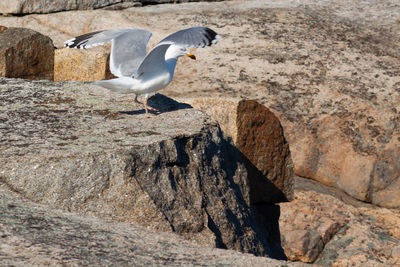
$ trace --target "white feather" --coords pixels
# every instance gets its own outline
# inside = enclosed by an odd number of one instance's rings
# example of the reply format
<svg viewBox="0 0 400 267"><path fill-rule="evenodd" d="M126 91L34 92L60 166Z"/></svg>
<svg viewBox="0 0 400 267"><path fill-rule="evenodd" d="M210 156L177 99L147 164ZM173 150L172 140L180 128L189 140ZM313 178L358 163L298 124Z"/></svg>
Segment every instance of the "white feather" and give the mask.
<svg viewBox="0 0 400 267"><path fill-rule="evenodd" d="M123 94L134 93L135 90L132 89L138 81L130 77L119 77L121 78L116 78L114 79L97 81L92 83L92 84L100 86L108 89L115 92Z"/></svg>

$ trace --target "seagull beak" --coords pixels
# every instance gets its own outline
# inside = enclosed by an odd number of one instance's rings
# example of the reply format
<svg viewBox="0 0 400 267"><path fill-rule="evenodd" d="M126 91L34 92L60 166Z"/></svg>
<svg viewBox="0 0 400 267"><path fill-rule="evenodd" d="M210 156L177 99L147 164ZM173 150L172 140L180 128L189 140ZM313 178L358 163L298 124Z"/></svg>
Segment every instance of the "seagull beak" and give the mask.
<svg viewBox="0 0 400 267"><path fill-rule="evenodd" d="M191 58L191 59L196 60L196 59L195 55L194 55L190 53L189 53L185 55Z"/></svg>

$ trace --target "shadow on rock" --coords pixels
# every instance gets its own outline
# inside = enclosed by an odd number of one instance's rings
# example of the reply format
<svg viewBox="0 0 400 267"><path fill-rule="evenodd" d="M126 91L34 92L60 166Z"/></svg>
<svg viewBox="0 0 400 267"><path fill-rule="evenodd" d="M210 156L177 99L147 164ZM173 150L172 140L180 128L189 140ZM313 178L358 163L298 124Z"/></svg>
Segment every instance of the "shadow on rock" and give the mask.
<svg viewBox="0 0 400 267"><path fill-rule="evenodd" d="M243 191L247 196L250 191L248 185L252 183L248 181L248 175L254 175L254 171L249 172L246 165L251 163L244 164L239 150L223 138L220 128L215 126L213 130L203 131L195 137L180 136L173 139L140 147L133 148L130 153L130 176L148 195L170 225L171 230L187 238L196 240L204 245L237 250L260 256L266 256L277 259L286 259L280 242L279 221L279 206L260 204L252 208L243 196ZM191 106L174 102L175 108L187 108ZM159 99L173 103L165 96L158 96ZM268 186L274 186L271 182Z"/></svg>
<svg viewBox="0 0 400 267"><path fill-rule="evenodd" d="M174 100L166 96L158 93L148 99L148 106L153 108L157 110L158 111L153 111L149 110L149 113L156 115L163 113L176 111L177 110L194 108L190 105L185 103L181 103ZM136 115L145 114L145 108L137 110L129 111L124 111L118 112L122 114L132 115Z"/></svg>
<svg viewBox="0 0 400 267"><path fill-rule="evenodd" d="M282 247L279 223L280 213L280 206L275 204L274 203L285 202L289 201L281 190L273 183L254 165L250 161L242 152L229 142L228 149L235 151L233 154L239 154L242 161L246 167L247 171L248 195L249 193L247 206L256 220L257 227L262 228L257 230L263 235L267 242L272 254L271 258L282 260L287 260L287 258ZM239 193L241 198L243 198L243 193L247 190L244 189L242 184L236 182L235 186L235 191ZM267 199L261 196L265 194L273 196L273 203L270 202L263 202L259 199Z"/></svg>

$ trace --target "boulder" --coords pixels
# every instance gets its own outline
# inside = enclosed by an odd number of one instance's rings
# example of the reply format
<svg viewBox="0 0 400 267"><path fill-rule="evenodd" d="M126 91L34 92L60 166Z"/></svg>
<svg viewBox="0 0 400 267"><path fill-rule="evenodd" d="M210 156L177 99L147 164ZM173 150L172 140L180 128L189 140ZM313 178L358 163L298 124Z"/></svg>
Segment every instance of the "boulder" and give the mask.
<svg viewBox="0 0 400 267"><path fill-rule="evenodd" d="M270 234L258 225L236 182L242 180L241 184L247 184L247 171L237 151L224 140L217 123L201 112L157 94L149 100L149 105L164 111L151 119L146 117L143 107L134 102L134 95L116 95L105 89L88 84L67 82L57 83L1 78L0 83L0 125L2 133L0 143L0 182L10 190L18 193L21 197L56 208L104 217L120 221L133 222L155 229L175 232L185 237L195 240L204 245L230 249L278 258L284 258L278 240L271 241Z"/></svg>
<svg viewBox="0 0 400 267"><path fill-rule="evenodd" d="M52 41L50 38L30 29L20 28L11 28L3 29L0 33L0 76L33 79L46 79L51 80L53 79L54 57L54 46Z"/></svg>
<svg viewBox="0 0 400 267"><path fill-rule="evenodd" d="M54 67L54 81L95 81L109 79L113 77L109 69L109 61L110 51L108 45L85 50L64 48L55 50Z"/></svg>
<svg viewBox="0 0 400 267"><path fill-rule="evenodd" d="M249 171L250 192L248 201L251 205L264 204L268 204L291 200L293 197L293 165L290 154L289 145L285 139L282 127L276 116L264 106L253 100L212 98L197 98L193 99L181 99L181 100L206 113L218 122L226 139L231 140L241 153L243 160L256 168L248 167Z"/></svg>
<svg viewBox="0 0 400 267"><path fill-rule="evenodd" d="M400 232L398 226L400 222L400 214L399 210L381 208L355 200L338 189L329 187L311 180L295 177L295 200L287 203L280 203L281 211L281 216L279 221L282 245L289 260L313 263L318 266L394 266L400 261L400 256L397 251L400 244Z"/></svg>
<svg viewBox="0 0 400 267"><path fill-rule="evenodd" d="M133 224L118 222L114 222L91 216L82 216L72 213L51 209L47 206L38 205L2 191L0 185L0 248L1 252L0 265L5 266L108 266L112 265L127 266L263 266L301 266L303 264L280 261L264 257L259 257L230 250L203 247L192 241L185 240L176 234L159 232L155 232L143 227Z"/></svg>
<svg viewBox="0 0 400 267"><path fill-rule="evenodd" d="M82 0L78 1L74 0L59 1L47 0L42 0L38 1L32 0L5 0L0 2L0 13L5 14L9 14L18 15L34 13L49 13L62 11L73 10L80 10L100 8L114 4L124 2L124 0Z"/></svg>
<svg viewBox="0 0 400 267"><path fill-rule="evenodd" d="M73 10L89 10L103 8L109 10L117 10L144 5L149 5L171 3L193 2L197 2L200 0L78 0L65 0L61 1L47 0L3 0L0 4L0 13L4 15L22 15L36 13L49 13Z"/></svg>

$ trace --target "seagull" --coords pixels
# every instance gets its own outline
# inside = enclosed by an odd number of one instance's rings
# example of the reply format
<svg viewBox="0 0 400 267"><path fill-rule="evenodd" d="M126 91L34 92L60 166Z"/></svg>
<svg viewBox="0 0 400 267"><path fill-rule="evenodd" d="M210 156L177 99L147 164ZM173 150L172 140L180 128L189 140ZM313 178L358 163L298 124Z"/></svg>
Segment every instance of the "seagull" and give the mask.
<svg viewBox="0 0 400 267"><path fill-rule="evenodd" d="M93 84L103 87L115 92L124 94L135 93L135 102L141 103L136 99L139 95L144 94L144 104L146 116L149 117L148 110L157 111L147 105L147 100L150 94L166 87L172 81L177 61L180 56L187 56L192 59L197 59L194 55L188 51L188 48L201 48L212 45L217 43L221 38L216 32L209 28L201 26L197 26L181 30L171 34L162 40L153 48L147 54L146 46L152 34L151 32L143 29L131 28L119 28L93 32L81 35L64 42L67 48L85 49L101 45L111 43L110 68L111 73L117 77L113 79L94 82Z"/></svg>

